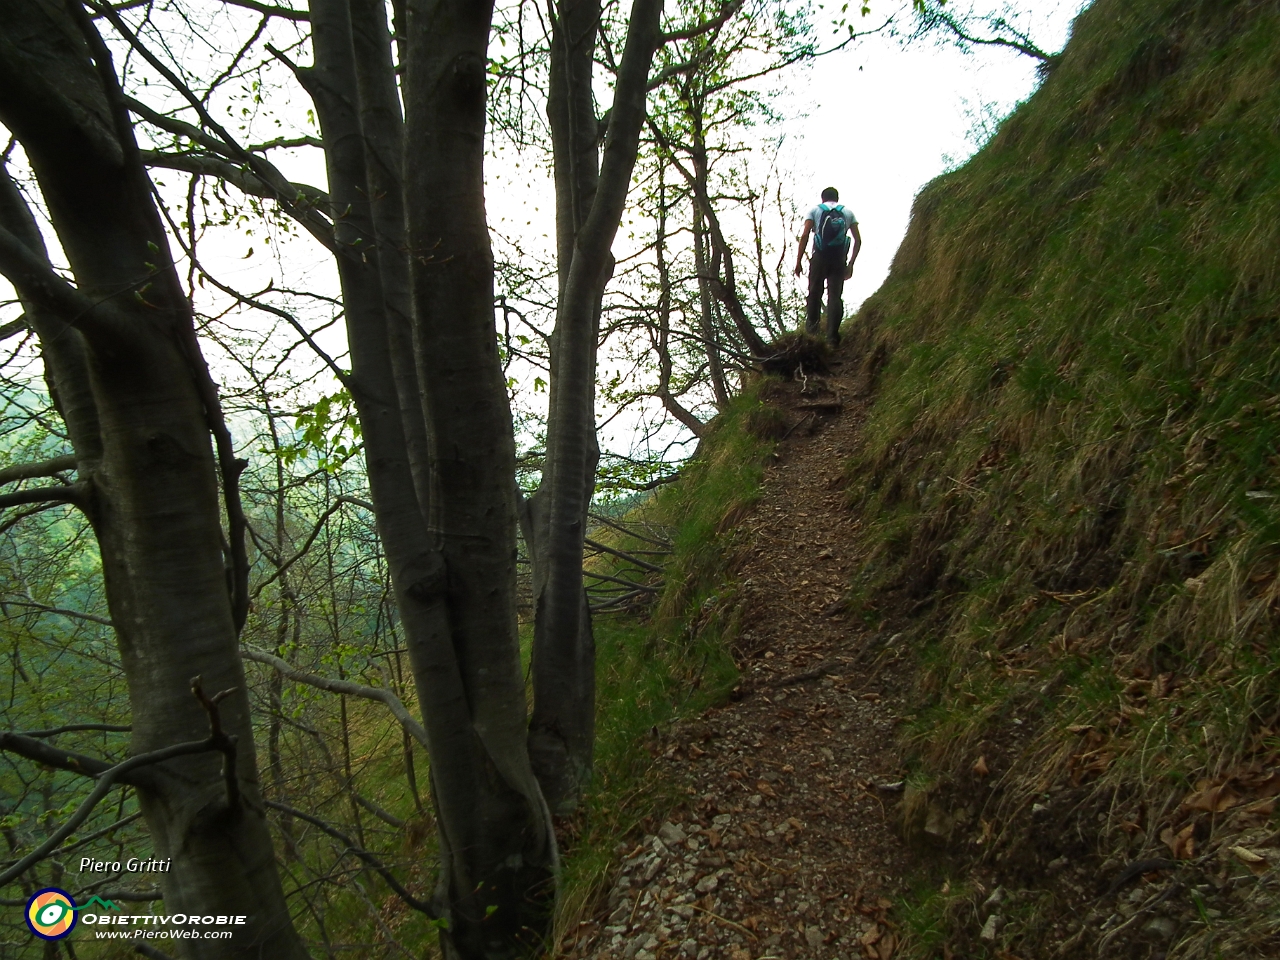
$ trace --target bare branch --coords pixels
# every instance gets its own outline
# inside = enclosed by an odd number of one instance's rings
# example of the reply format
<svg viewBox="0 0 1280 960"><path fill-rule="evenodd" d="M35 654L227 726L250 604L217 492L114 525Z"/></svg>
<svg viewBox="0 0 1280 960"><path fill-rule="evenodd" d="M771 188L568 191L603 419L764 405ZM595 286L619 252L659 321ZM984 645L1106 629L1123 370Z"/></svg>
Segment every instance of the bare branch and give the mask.
<svg viewBox="0 0 1280 960"><path fill-rule="evenodd" d="M114 624L110 619L78 611L50 606L33 600L15 600L5 599L0 601L0 608L11 606L18 606L63 616L72 619L82 620L95 623L114 628ZM92 729L92 726L86 726L82 729ZM29 734L35 736L38 734Z"/></svg>
<svg viewBox="0 0 1280 960"><path fill-rule="evenodd" d="M236 187L246 194L266 199L278 199L279 189L265 181L252 171L231 161L210 156L190 153L169 153L145 150L140 152L143 163L148 167L168 169L219 179ZM299 204L328 208L330 200L327 193L313 186L290 182L290 186L296 191L293 200Z"/></svg>
<svg viewBox="0 0 1280 960"><path fill-rule="evenodd" d="M97 758L61 749L35 738L43 732L38 731L33 735L5 731L0 733L0 751L12 753L54 769L59 769L89 777L100 777L112 768L110 764Z"/></svg>
<svg viewBox="0 0 1280 960"><path fill-rule="evenodd" d="M116 15L108 13L113 25L145 59L155 67L194 108L202 123L217 135L212 136L199 127L162 114L131 98L124 98L124 102L130 111L157 127L186 138L230 160L246 164L261 181L272 186L276 202L331 252L340 253L333 240L331 223L304 198L300 197L293 185L266 159L250 153L238 145L222 127L209 114L201 100L183 84L179 78L139 42Z"/></svg>
<svg viewBox="0 0 1280 960"><path fill-rule="evenodd" d="M16 319L0 326L0 341L6 340L13 336L31 329L30 323L24 314Z"/></svg>
<svg viewBox="0 0 1280 960"><path fill-rule="evenodd" d="M348 850L377 872L392 889L406 904L433 919L438 919L438 912L430 903L418 899L408 892L377 857L355 844L351 839L328 823L293 807L275 801L265 800L265 805L311 824L329 836L345 844Z"/></svg>
<svg viewBox="0 0 1280 960"><path fill-rule="evenodd" d="M392 713L406 731L425 748L429 748L426 730L412 716L399 698L390 690L367 686L350 681L325 678L299 669L279 657L251 646L243 645L241 654L247 659L270 666L278 671L287 679L330 692L358 697L383 703Z"/></svg>
<svg viewBox="0 0 1280 960"><path fill-rule="evenodd" d="M609 582L621 585L630 589L651 593L657 593L661 591L658 588L651 586L636 583L632 581L608 575L596 573L589 571L584 571L584 576L592 578L597 580Z"/></svg>
<svg viewBox="0 0 1280 960"><path fill-rule="evenodd" d="M617 557L637 566L642 569L659 574L664 573L661 567L640 559L632 555L589 538L584 538L584 544L589 547Z"/></svg>
<svg viewBox="0 0 1280 960"><path fill-rule="evenodd" d="M589 518L634 538L663 548L669 551L672 545L669 541L661 540L637 532L622 525L610 518L594 513L590 513Z"/></svg>
<svg viewBox="0 0 1280 960"><path fill-rule="evenodd" d="M704 64L714 54L714 47L710 45L688 60L672 64L650 77L646 88L651 91L656 89L675 76L683 75L694 71Z"/></svg>
<svg viewBox="0 0 1280 960"><path fill-rule="evenodd" d="M590 605L590 611L594 614L619 610L629 602L652 595L640 590L633 590L598 604Z"/></svg>
<svg viewBox="0 0 1280 960"><path fill-rule="evenodd" d="M240 793L236 770L237 754L236 749L237 739L236 735L228 735L222 729L218 705L221 700L235 692L237 688L228 688L209 698L203 691L200 676L196 676L189 681L192 693L205 710L209 719L211 731L209 742L224 755L223 773L228 809L235 810L240 802Z"/></svg>
<svg viewBox="0 0 1280 960"><path fill-rule="evenodd" d="M336 498L332 506L323 513L304 542L302 547L287 560L280 564L275 571L258 586L254 593L255 597L268 585L276 580L305 555L331 516L335 513L345 504L364 506L364 502L352 497L343 495Z"/></svg>
<svg viewBox="0 0 1280 960"><path fill-rule="evenodd" d="M984 37L973 34L959 16L941 6L923 5L918 8L918 20L917 35L922 35L934 29L942 28L951 32L961 45L965 43L979 45L1002 46L1028 56L1044 64L1050 64L1057 59L1056 55L1046 52L1033 42L1028 34L1020 30L1003 17L991 15L977 18L993 31L993 36Z"/></svg>
<svg viewBox="0 0 1280 960"><path fill-rule="evenodd" d="M295 148L306 146L323 148L323 141L318 138L307 136L292 138L279 138L259 144L251 144L244 148L251 152L264 152L271 149Z"/></svg>
<svg viewBox="0 0 1280 960"><path fill-rule="evenodd" d="M682 30L662 34L660 39L663 43L697 37L716 30L725 23L741 9L743 0L732 0L723 5L719 14L710 19Z"/></svg>
<svg viewBox="0 0 1280 960"><path fill-rule="evenodd" d="M155 902L163 899L163 893L158 889L138 891L114 891L96 892L96 895L105 900L124 902ZM78 902L82 897L76 896Z"/></svg>
<svg viewBox="0 0 1280 960"><path fill-rule="evenodd" d="M83 509L89 484L82 482L55 487L36 488L0 495L0 509L28 504L45 503L65 503L74 505Z"/></svg>
<svg viewBox="0 0 1280 960"><path fill-rule="evenodd" d="M51 476L66 471L74 470L76 466L76 457L71 454L43 461L19 464L0 469L0 484L6 484L22 480Z"/></svg>
<svg viewBox="0 0 1280 960"><path fill-rule="evenodd" d="M226 4L251 10L269 16L296 22L308 22L311 16L308 12L280 6L260 3L255 0L222 0Z"/></svg>
<svg viewBox="0 0 1280 960"><path fill-rule="evenodd" d="M71 724L45 730L33 731L23 731L21 735L27 737L44 739L71 732L109 732L126 733L132 731L132 727L127 725L102 724L98 723L86 723L82 724Z"/></svg>
<svg viewBox="0 0 1280 960"><path fill-rule="evenodd" d="M351 788L350 795L358 804L383 821L398 829L402 829L406 826L406 822L383 808L371 800L363 796Z"/></svg>

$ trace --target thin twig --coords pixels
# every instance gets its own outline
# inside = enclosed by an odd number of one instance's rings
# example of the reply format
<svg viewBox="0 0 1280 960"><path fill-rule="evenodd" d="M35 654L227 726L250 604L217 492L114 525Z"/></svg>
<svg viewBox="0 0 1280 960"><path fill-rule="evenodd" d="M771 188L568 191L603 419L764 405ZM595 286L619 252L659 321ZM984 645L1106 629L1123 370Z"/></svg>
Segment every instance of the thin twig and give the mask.
<svg viewBox="0 0 1280 960"><path fill-rule="evenodd" d="M392 889L406 904L433 919L438 919L438 913L432 905L415 897L404 888L384 864L373 854L356 845L350 838L328 823L293 807L274 801L268 800L264 803L271 808L290 815L313 825L326 834L346 845L348 850L377 872Z"/></svg>

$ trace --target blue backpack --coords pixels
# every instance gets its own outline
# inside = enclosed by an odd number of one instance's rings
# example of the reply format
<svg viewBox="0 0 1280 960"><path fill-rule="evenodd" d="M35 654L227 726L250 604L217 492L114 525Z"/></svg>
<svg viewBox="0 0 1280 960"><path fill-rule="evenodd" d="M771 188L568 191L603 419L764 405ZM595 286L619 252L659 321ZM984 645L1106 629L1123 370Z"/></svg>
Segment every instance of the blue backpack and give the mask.
<svg viewBox="0 0 1280 960"><path fill-rule="evenodd" d="M847 236L852 219L848 211L840 203L828 209L825 203L814 230L815 244L815 252L822 253L838 250L842 251L849 245Z"/></svg>

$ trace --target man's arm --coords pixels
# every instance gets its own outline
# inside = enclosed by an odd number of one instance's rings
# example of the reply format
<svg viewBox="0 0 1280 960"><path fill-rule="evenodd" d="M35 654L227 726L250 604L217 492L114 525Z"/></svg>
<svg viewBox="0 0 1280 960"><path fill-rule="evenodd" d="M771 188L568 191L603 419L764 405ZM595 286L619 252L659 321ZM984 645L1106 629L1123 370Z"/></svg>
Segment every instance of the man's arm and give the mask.
<svg viewBox="0 0 1280 960"><path fill-rule="evenodd" d="M805 218L803 232L799 242L796 264L794 274L799 277L802 273L803 259L807 244L809 238L813 227L811 219Z"/></svg>
<svg viewBox="0 0 1280 960"><path fill-rule="evenodd" d="M858 224L856 222L851 225L852 244L849 261L845 273L845 279L850 279L852 276L854 263L859 253L862 241Z"/></svg>

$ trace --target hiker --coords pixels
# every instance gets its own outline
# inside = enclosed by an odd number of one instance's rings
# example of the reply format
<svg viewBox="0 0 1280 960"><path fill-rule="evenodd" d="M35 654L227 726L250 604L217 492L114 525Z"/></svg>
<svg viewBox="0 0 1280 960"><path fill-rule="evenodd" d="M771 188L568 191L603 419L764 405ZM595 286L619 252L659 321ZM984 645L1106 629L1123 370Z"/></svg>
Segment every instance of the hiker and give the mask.
<svg viewBox="0 0 1280 960"><path fill-rule="evenodd" d="M839 329L843 315L842 293L844 281L852 276L853 267L862 243L856 219L851 211L839 204L839 193L834 187L827 187L821 194L822 203L811 210L806 216L797 256L795 275L801 276L805 249L811 233L814 239L809 271L809 289L806 307L806 333L818 337L824 285L827 292L827 309L826 340L833 347L838 346L840 337ZM852 233L852 250L848 239Z"/></svg>

